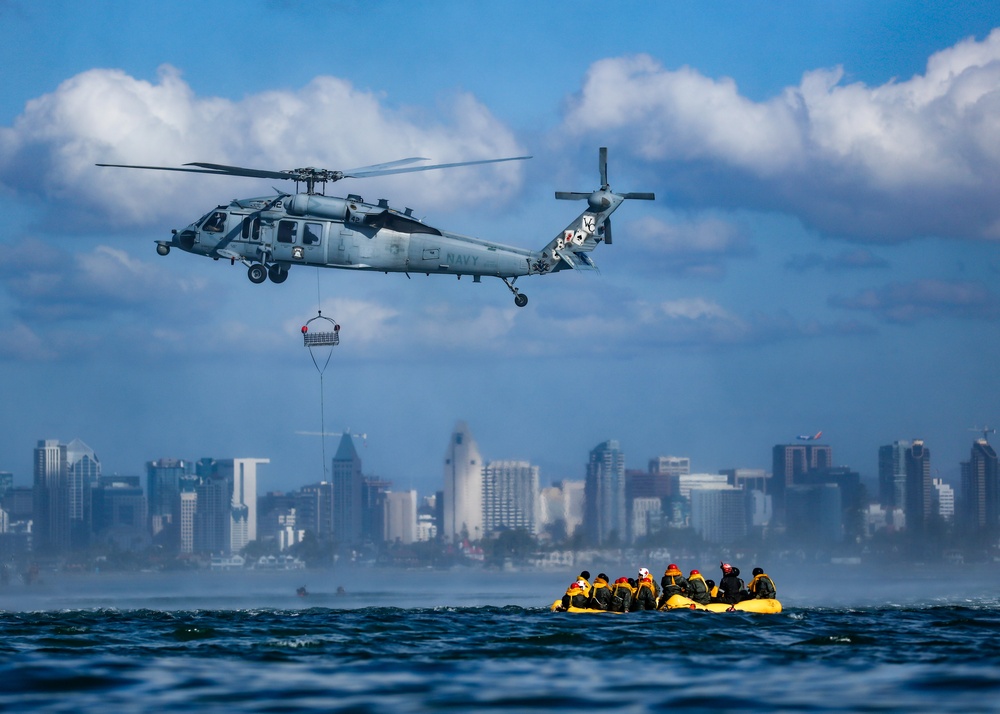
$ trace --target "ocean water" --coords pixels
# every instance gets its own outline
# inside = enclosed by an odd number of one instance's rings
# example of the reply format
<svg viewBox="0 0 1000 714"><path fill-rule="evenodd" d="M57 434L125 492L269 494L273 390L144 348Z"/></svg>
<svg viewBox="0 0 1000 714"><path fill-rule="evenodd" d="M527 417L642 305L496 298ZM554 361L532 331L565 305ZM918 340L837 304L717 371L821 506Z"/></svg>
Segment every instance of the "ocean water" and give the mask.
<svg viewBox="0 0 1000 714"><path fill-rule="evenodd" d="M642 711L1000 711L1000 582L991 569L942 571L932 569L898 574L823 570L774 574L785 610L780 616L682 611L586 615L549 612L575 573L391 572L176 574L47 576L38 586L10 585L0 591L0 710L55 712L177 711L260 712L329 711L365 712ZM308 597L294 595L299 585L308 586Z"/></svg>

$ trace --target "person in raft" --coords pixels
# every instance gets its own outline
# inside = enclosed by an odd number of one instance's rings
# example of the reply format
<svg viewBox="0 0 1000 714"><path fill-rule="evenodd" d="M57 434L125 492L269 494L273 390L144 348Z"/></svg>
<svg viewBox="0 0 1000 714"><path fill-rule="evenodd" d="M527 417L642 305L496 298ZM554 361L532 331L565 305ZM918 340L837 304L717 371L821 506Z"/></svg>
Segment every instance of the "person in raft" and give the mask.
<svg viewBox="0 0 1000 714"><path fill-rule="evenodd" d="M742 598L742 591L744 587L744 583L738 576L738 570L729 564L724 562L719 564L723 574L723 576L719 584L719 600L731 605L740 602Z"/></svg>
<svg viewBox="0 0 1000 714"><path fill-rule="evenodd" d="M658 595L655 584L647 568L640 568L638 574L636 591L630 611L649 610L657 610L657 599Z"/></svg>
<svg viewBox="0 0 1000 714"><path fill-rule="evenodd" d="M608 576L604 573L599 573L592 586L586 606L591 609L602 610L608 610L612 599L612 592L608 580Z"/></svg>
<svg viewBox="0 0 1000 714"><path fill-rule="evenodd" d="M588 570L583 570L578 577L578 581L583 581L581 586L584 590L587 597L590 596L592 587L590 582L591 574Z"/></svg>
<svg viewBox="0 0 1000 714"><path fill-rule="evenodd" d="M748 590L752 599L776 599L776 589L772 579L759 567L755 567L752 572L754 576L748 587Z"/></svg>
<svg viewBox="0 0 1000 714"><path fill-rule="evenodd" d="M659 608L662 609L665 605L667 600L673 595L686 595L688 588L688 582L681 572L676 564L670 564L666 570L661 580L661 592L659 600Z"/></svg>
<svg viewBox="0 0 1000 714"><path fill-rule="evenodd" d="M558 610L563 611L567 611L570 607L585 608L587 604L587 596L584 589L585 581L580 579L571 583L563 597Z"/></svg>
<svg viewBox="0 0 1000 714"><path fill-rule="evenodd" d="M701 604L707 604L712 601L708 583L697 569L691 571L687 580L688 586L686 596L695 602Z"/></svg>
<svg viewBox="0 0 1000 714"><path fill-rule="evenodd" d="M627 577L620 577L615 582L612 594L609 610L616 612L629 612L635 589Z"/></svg>

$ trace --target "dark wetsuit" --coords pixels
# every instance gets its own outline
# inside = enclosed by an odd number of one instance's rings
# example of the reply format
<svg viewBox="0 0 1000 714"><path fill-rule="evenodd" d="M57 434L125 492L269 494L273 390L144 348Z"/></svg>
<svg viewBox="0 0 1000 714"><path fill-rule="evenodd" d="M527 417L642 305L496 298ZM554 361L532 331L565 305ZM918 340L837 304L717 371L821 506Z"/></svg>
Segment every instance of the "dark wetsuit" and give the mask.
<svg viewBox="0 0 1000 714"><path fill-rule="evenodd" d="M719 584L719 597L721 601L731 604L739 603L742 598L742 591L744 588L744 582L736 575L732 573L724 575Z"/></svg>

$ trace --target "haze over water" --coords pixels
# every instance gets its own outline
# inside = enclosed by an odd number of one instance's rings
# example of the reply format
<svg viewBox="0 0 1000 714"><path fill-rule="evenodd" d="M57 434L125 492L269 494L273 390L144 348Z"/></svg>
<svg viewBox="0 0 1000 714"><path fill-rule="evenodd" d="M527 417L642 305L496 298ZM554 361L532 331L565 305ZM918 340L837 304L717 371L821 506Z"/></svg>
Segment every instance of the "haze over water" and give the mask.
<svg viewBox="0 0 1000 714"><path fill-rule="evenodd" d="M986 566L960 568L917 567L893 573L825 566L773 569L785 611L775 616L689 612L575 615L547 611L577 572L398 571L374 569L305 572L46 576L38 587L8 586L0 594L0 709L41 711L201 710L206 711L542 711L612 707L619 711L675 710L994 711L1000 690L1000 615L995 573ZM308 586L308 597L294 595L300 584Z"/></svg>

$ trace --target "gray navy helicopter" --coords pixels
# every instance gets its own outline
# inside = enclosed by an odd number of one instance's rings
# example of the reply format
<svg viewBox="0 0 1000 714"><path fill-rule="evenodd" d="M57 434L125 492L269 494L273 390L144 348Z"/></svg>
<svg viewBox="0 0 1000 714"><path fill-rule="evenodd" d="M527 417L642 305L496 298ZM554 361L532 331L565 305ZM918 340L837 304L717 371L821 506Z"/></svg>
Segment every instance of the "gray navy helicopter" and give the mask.
<svg viewBox="0 0 1000 714"><path fill-rule="evenodd" d="M505 283L518 307L526 306L529 298L514 285L519 276L550 274L564 270L596 270L589 253L601 242L612 244L610 215L627 199L655 200L652 192L613 193L607 181L607 147L599 149L600 188L591 192L555 192L556 199L587 200L586 209L539 252L437 229L414 217L410 208L400 211L390 207L384 198L372 205L353 193L344 198L324 195L325 183L348 179L529 159L525 156L423 166L411 166L426 159L416 157L343 171L334 171L309 167L282 171L261 170L207 163L192 163L177 167L101 164L97 166L204 173L229 176L292 180L307 190L291 194L279 192L277 196L233 200L228 206L220 205L180 231L174 229L171 240L157 240L157 252L165 257L173 247L193 254L245 264L250 281L284 283L291 267L297 265L384 272L470 276L478 284L483 276L497 277Z"/></svg>

